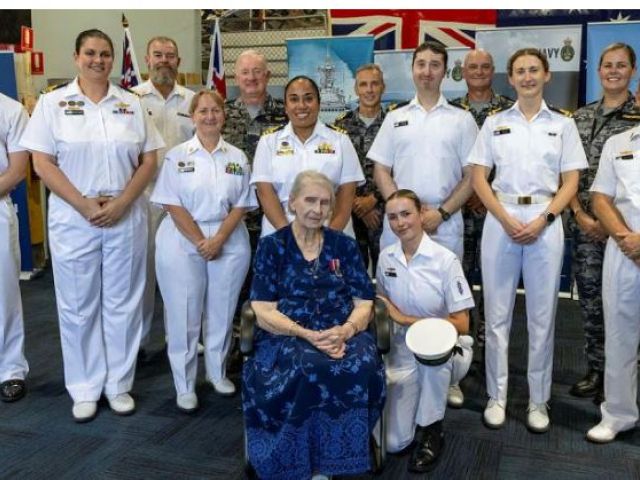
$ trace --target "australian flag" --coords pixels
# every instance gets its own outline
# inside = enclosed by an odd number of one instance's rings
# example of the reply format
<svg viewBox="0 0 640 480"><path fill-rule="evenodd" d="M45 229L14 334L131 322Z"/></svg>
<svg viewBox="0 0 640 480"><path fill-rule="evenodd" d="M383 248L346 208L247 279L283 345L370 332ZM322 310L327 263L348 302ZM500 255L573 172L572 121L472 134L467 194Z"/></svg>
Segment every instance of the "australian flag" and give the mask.
<svg viewBox="0 0 640 480"><path fill-rule="evenodd" d="M640 10L613 10L591 9L573 9L569 10L555 9L506 9L497 11L497 17L496 26L501 27L511 27L535 25L561 25L563 24L574 25L596 22L620 22L640 20Z"/></svg>
<svg viewBox="0 0 640 480"><path fill-rule="evenodd" d="M124 88L129 88L134 87L141 83L140 71L136 59L130 32L128 27L124 27L123 55L120 85ZM123 15L123 25L125 24L126 20Z"/></svg>
<svg viewBox="0 0 640 480"><path fill-rule="evenodd" d="M210 89L214 89L224 98L226 98L226 83L222 50L222 41L218 19L216 19L211 36L211 49L206 86Z"/></svg>
<svg viewBox="0 0 640 480"><path fill-rule="evenodd" d="M331 9L330 14L332 36L349 35L373 35L375 39L374 50L413 49L425 40L435 40L449 47L475 47L475 30L482 27L494 27L496 23L496 10L393 10L385 9L349 10L345 9L341 10Z"/></svg>

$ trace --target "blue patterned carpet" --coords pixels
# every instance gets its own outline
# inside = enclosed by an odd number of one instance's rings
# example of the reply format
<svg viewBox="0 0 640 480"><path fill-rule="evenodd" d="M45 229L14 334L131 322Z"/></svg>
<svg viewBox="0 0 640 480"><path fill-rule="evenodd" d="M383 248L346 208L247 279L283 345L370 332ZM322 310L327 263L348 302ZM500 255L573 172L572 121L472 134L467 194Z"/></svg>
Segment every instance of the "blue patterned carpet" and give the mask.
<svg viewBox="0 0 640 480"><path fill-rule="evenodd" d="M27 336L26 353L31 367L26 398L14 404L0 404L0 479L243 479L242 417L239 396L229 399L216 396L210 385L204 383L200 364L201 383L198 388L201 408L196 415L190 416L177 412L171 375L163 347L161 301L157 301L152 343L147 360L139 365L133 392L137 402L138 412L129 418L112 415L105 401L101 401L98 417L91 423L78 425L71 418L71 401L64 388L59 339L51 273L47 272L42 277L22 284ZM531 435L523 424L527 402L526 367L526 331L522 301L519 297L512 333L510 391L507 425L501 430L493 431L482 426L481 416L485 403L484 383L475 363L462 385L467 398L463 409L448 411L445 421L446 447L439 465L430 475L407 474L408 455L390 456L383 474L349 478L390 480L427 478L438 479L640 479L640 431L625 434L612 444L598 447L583 440L586 430L600 419L598 410L589 399L576 399L567 394L570 385L584 373L581 326L576 302L561 299L557 319L555 365L551 407L552 429L548 434Z"/></svg>

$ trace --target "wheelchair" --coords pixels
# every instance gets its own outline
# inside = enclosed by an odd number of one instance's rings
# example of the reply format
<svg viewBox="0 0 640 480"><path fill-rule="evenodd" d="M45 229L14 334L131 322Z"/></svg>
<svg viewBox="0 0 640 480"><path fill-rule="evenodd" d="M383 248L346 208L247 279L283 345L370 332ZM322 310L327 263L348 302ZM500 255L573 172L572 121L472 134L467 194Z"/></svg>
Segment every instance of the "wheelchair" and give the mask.
<svg viewBox="0 0 640 480"><path fill-rule="evenodd" d="M382 300L376 298L374 302L374 317L368 327L376 340L377 350L381 356L389 352L391 337L391 323L386 306ZM253 354L254 348L254 338L257 320L255 314L248 299L243 305L241 311L240 338L239 336L240 350L245 359ZM371 448L373 464L373 473L379 473L383 470L386 459L386 437L384 415L384 409L374 429L371 441ZM248 458L247 440L245 432L244 439L245 463L245 473L247 478L252 479L257 478Z"/></svg>

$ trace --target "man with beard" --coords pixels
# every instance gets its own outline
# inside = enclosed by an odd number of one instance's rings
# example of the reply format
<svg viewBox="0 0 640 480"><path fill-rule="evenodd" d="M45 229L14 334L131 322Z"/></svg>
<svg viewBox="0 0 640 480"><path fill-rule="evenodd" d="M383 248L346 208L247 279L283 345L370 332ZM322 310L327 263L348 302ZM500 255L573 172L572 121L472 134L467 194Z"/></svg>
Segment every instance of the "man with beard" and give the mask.
<svg viewBox="0 0 640 480"><path fill-rule="evenodd" d="M192 137L194 130L188 107L195 93L176 83L180 61L177 44L173 39L162 36L155 36L148 41L145 59L149 74L149 80L132 89L141 97L142 104L154 122L166 145L164 149L158 150L157 158L160 166L167 151ZM149 202L149 232L147 262L147 281L145 289L143 308L143 326L140 351L140 356L144 359L144 349L148 345L152 320L154 312L156 281L155 274L155 234L162 218L163 209ZM146 188L147 199L155 185L155 177ZM200 344L197 351L203 352Z"/></svg>

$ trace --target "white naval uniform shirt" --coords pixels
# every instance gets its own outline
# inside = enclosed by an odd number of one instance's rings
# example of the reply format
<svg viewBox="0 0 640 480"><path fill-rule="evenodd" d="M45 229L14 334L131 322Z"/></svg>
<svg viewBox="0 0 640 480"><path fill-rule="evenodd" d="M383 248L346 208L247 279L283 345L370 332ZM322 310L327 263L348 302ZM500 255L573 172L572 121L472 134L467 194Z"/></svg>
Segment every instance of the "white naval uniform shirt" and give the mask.
<svg viewBox="0 0 640 480"><path fill-rule="evenodd" d="M167 153L150 200L155 204L181 206L187 210L196 222L214 222L224 220L233 208L240 207L252 209L258 206L253 187L249 185L250 175L250 165L244 153L221 138L215 149L210 153L204 148L195 134L193 138L171 149Z"/></svg>
<svg viewBox="0 0 640 480"><path fill-rule="evenodd" d="M462 178L462 170L478 133L478 129L473 117L469 112L449 104L442 94L435 106L428 111L421 106L416 97L408 104L388 112L380 129L366 156L382 165L392 168L393 179L399 189L409 189L414 191L423 203L432 208L439 206L449 197Z"/></svg>
<svg viewBox="0 0 640 480"><path fill-rule="evenodd" d="M625 132L609 137L604 146L596 176L590 191L602 193L613 198L614 205L620 212L627 226L634 232L640 232L640 125Z"/></svg>
<svg viewBox="0 0 640 480"><path fill-rule="evenodd" d="M560 113L550 110L543 100L540 111L528 122L520 110L518 102L508 109L487 117L469 158L469 163L495 168L495 177L492 183L492 190L503 194L523 196L532 195L554 196L559 187L560 173L587 168L586 156L574 120Z"/></svg>
<svg viewBox="0 0 640 480"><path fill-rule="evenodd" d="M377 289L394 303L403 314L422 318L448 318L449 314L474 307L473 295L465 278L460 261L454 253L430 239L427 234L423 234L420 245L408 264L399 241L387 247L380 253L376 275ZM407 328L394 323L394 330L405 330Z"/></svg>
<svg viewBox="0 0 640 480"><path fill-rule="evenodd" d="M138 167L140 154L158 149L164 146L162 138L136 95L110 83L107 95L96 105L81 92L77 77L73 82L42 95L39 99L21 141L23 147L54 156L57 165L75 187L86 197L96 197L104 195L117 195L123 191Z"/></svg>
<svg viewBox="0 0 640 480"><path fill-rule="evenodd" d="M9 164L8 154L26 150L20 144L20 140L28 121L28 115L22 104L7 96L0 93L0 175L4 173L8 168Z"/></svg>
<svg viewBox="0 0 640 480"><path fill-rule="evenodd" d="M150 80L149 80L131 89L139 95L143 106L148 112L165 143L165 147L158 152L158 166L160 167L166 152L173 147L190 139L195 131L189 110L190 103L196 93L176 83L172 91L166 99L162 95L156 88Z"/></svg>
<svg viewBox="0 0 640 480"><path fill-rule="evenodd" d="M333 182L336 189L341 185L352 182L362 185L365 179L357 154L348 136L330 128L323 123L317 122L312 134L304 143L296 136L290 123L280 130L261 136L255 155L251 184L254 185L259 182L271 183L280 201L284 211L291 219L286 207L294 180L298 173L305 170L315 170L324 174ZM262 237L271 233L275 230L264 215L262 227Z"/></svg>

